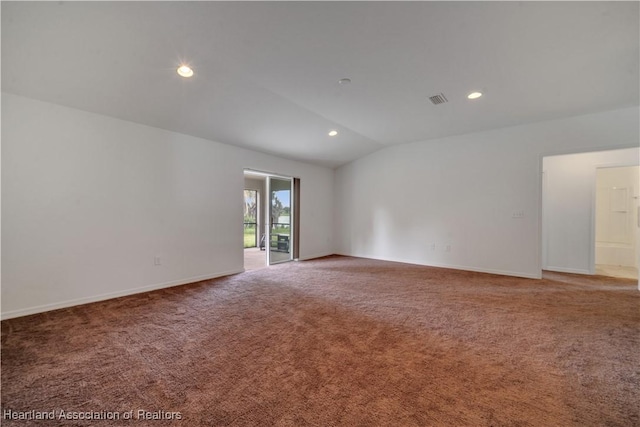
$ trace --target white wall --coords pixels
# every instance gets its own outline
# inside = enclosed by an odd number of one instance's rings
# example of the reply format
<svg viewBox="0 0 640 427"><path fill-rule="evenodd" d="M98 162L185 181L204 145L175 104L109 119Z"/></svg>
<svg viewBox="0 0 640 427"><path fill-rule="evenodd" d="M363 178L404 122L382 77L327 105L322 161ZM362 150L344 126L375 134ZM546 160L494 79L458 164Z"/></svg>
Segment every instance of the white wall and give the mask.
<svg viewBox="0 0 640 427"><path fill-rule="evenodd" d="M598 167L630 165L638 165L640 151L637 147L632 149L616 150L545 157L543 163L545 178L543 207L544 205L543 220L544 225L543 242L543 268L547 270L586 274L594 274L594 231L595 217L596 173Z"/></svg>
<svg viewBox="0 0 640 427"><path fill-rule="evenodd" d="M333 204L333 170L266 155L201 139L8 94L2 95L2 314L4 318L243 271L242 228L242 191L244 187L243 167L301 177L301 259L332 254ZM154 266L155 256L161 257L161 266Z"/></svg>
<svg viewBox="0 0 640 427"><path fill-rule="evenodd" d="M637 147L639 142L639 109L635 107L619 110L445 138L387 148L344 166L336 171L335 193L336 249L342 254L537 278L541 273L541 162L544 155L623 147Z"/></svg>

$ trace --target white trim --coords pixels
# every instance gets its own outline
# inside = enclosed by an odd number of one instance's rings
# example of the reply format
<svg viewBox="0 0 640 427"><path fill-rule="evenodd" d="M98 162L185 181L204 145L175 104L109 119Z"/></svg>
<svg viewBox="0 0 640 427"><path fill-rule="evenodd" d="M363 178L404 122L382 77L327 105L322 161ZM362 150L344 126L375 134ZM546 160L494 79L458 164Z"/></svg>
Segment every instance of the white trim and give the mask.
<svg viewBox="0 0 640 427"><path fill-rule="evenodd" d="M640 166L638 159L626 162L614 162L594 164L591 192L591 208L590 217L591 221L590 238L590 253L589 264L590 274L596 274L596 246L597 248L596 233L597 209L596 203L598 179L597 177L599 169L617 168L626 167L635 167ZM639 290L640 288L640 277L639 279Z"/></svg>
<svg viewBox="0 0 640 427"><path fill-rule="evenodd" d="M65 308L107 300L161 289L203 281L239 273L243 272L243 269L237 269L218 273L199 276L173 281L150 285L114 292L60 302L4 312L0 316L1 320L24 316Z"/></svg>
<svg viewBox="0 0 640 427"><path fill-rule="evenodd" d="M293 261L293 223L295 219L293 214L294 210L294 196L293 187L294 177L288 177L270 174L266 175L265 186L268 199L266 204L267 208L265 213L266 215L266 234L265 246L267 261L267 266L275 265ZM273 228L273 222L274 218L271 216L272 198L273 194L271 188L273 179L284 181L289 181L290 201L290 206L289 225L290 229L289 242L289 259L272 262L271 257L271 232Z"/></svg>
<svg viewBox="0 0 640 427"><path fill-rule="evenodd" d="M265 204L265 213L264 211L265 219L265 228L264 232L265 238L265 254L266 258L265 263L267 267L271 265L271 248L271 238L272 220L271 215L272 211L271 186L271 179L269 175L266 175L265 180L265 195L266 199ZM246 168L245 170L245 177L246 175Z"/></svg>
<svg viewBox="0 0 640 427"><path fill-rule="evenodd" d="M539 231L538 236L538 240L540 248L539 258L540 260L539 264L541 270L545 270L548 263L548 222L549 224L547 210L545 207L545 199L548 194L548 173L544 170L543 157L541 160L541 179L540 202L538 206L539 211L538 222Z"/></svg>
<svg viewBox="0 0 640 427"><path fill-rule="evenodd" d="M343 254L337 254L340 255L361 258L402 263L432 267L452 269L466 271L483 273L525 278L534 279L541 279L543 274L535 274L520 272L505 270L493 269L489 269L466 266L452 264L438 263L426 263L409 260L393 258L386 258L371 256L363 256Z"/></svg>
<svg viewBox="0 0 640 427"><path fill-rule="evenodd" d="M597 181L596 172L598 168L605 167L617 167L618 163L595 165L594 176L592 182L592 209L590 213L591 219L591 233L590 237L591 245L589 249L589 271L581 270L572 270L545 266L542 261L549 261L542 258L543 245L549 245L542 233L546 223L548 223L548 219L543 217L544 210L543 201L545 187L543 187L544 167L544 158L567 155L594 153L631 149L636 148L637 144L630 145L616 145L611 147L591 148L576 148L563 150L555 152L547 151L539 154L539 177L538 182L539 193L538 206L539 212L538 221L539 225L538 232L538 258L541 271L545 270L581 274L595 274L595 248L596 244L595 239L595 196ZM619 167L639 165L638 160L634 160L631 164L620 164ZM640 277L637 284L640 291Z"/></svg>
<svg viewBox="0 0 640 427"><path fill-rule="evenodd" d="M547 271L551 271L565 273L575 274L590 275L594 275L589 270L585 269L578 269L559 267L552 266L548 266L548 267L544 269Z"/></svg>
<svg viewBox="0 0 640 427"><path fill-rule="evenodd" d="M340 255L333 252L328 252L326 253L325 253L310 255L298 258L297 261L305 261L313 259L325 257L333 255Z"/></svg>
<svg viewBox="0 0 640 427"><path fill-rule="evenodd" d="M267 178L268 177L273 177L281 179L286 179L301 178L298 176L293 176L283 175L275 173L262 171L257 170L248 168L244 168L243 171L244 171L244 175L249 177L249 178L258 176Z"/></svg>
<svg viewBox="0 0 640 427"><path fill-rule="evenodd" d="M294 179L293 176L290 180L290 203L289 224L289 228L290 232L289 239L289 261L294 261L294 253L296 248L294 248L295 236L295 228L294 224L298 219L295 218L295 205L297 201L295 197L294 186Z"/></svg>

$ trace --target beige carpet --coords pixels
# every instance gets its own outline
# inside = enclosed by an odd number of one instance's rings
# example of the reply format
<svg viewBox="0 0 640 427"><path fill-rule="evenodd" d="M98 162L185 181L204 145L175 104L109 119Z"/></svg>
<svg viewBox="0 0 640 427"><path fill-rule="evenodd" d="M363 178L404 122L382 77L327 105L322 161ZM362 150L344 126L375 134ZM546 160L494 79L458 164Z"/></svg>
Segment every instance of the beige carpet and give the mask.
<svg viewBox="0 0 640 427"><path fill-rule="evenodd" d="M317 260L279 265L225 278L2 322L2 411L113 411L121 417L129 411L147 410L166 418L170 412L179 412L182 420L48 421L2 421L3 426L57 425L298 426L640 426L640 295L633 280L555 274L539 281L343 257L330 257Z"/></svg>

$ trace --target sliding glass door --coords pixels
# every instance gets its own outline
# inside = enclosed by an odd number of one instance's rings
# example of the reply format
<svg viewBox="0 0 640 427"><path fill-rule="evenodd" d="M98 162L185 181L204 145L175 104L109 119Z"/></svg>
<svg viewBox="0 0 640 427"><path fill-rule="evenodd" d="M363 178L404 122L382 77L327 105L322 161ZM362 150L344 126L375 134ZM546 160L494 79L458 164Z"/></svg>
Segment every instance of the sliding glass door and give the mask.
<svg viewBox="0 0 640 427"><path fill-rule="evenodd" d="M269 197L268 226L267 250L269 265L292 260L293 249L292 246L294 241L293 236L293 179L277 177L268 177L267 181L267 185Z"/></svg>

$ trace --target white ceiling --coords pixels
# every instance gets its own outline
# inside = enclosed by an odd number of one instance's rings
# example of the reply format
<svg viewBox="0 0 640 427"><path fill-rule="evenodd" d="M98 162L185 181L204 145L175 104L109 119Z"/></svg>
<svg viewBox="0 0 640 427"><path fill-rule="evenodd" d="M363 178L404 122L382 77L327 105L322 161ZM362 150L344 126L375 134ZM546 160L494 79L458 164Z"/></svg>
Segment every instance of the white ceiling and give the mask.
<svg viewBox="0 0 640 427"><path fill-rule="evenodd" d="M2 87L4 91L299 160L334 167L390 145L630 106L639 104L639 2L91 2L2 2ZM182 60L195 69L195 76L187 81L174 72ZM442 92L450 102L435 107L427 97ZM479 89L486 95L475 101L466 100L466 94ZM353 80L347 87L336 82L345 76ZM337 137L326 136L331 128L340 131Z"/></svg>

